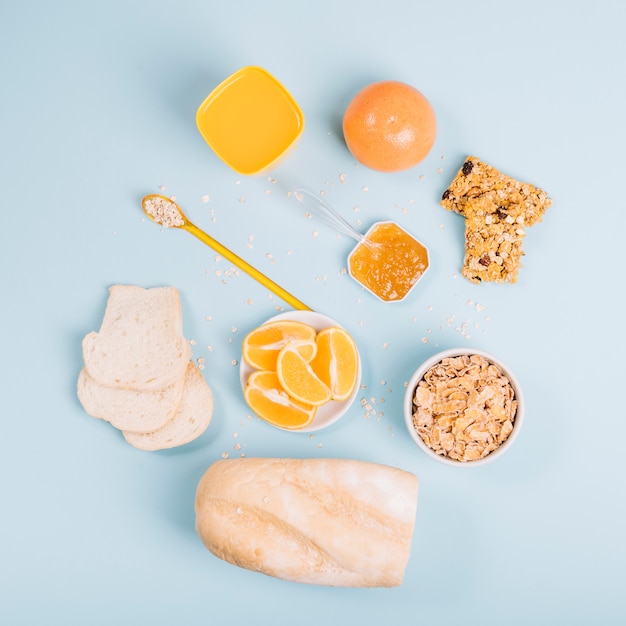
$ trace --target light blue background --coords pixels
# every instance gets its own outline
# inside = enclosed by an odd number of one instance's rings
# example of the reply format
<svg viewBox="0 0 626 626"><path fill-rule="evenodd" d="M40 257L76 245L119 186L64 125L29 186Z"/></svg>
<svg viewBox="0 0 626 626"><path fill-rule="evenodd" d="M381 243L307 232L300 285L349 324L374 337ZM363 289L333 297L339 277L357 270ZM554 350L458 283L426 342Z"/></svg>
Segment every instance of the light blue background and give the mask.
<svg viewBox="0 0 626 626"><path fill-rule="evenodd" d="M623 258L626 208L624 198L626 5L620 1L430 2L395 1L232 2L5 1L0 6L0 167L3 225L0 230L1 306L0 621L4 624L428 624L619 624L626 620L623 596L625 573ZM206 552L194 531L193 499L196 483L209 464L224 456L342 457L392 464L418 474L421 488L412 552L402 587L393 589L334 589L293 584L236 568ZM83 335L99 327L110 284L175 285L182 295L185 331L215 395L214 421L199 441L178 450L149 454L130 447L113 427L85 415L75 395ZM249 416L238 383L240 348L244 334L285 306L186 232L163 231L142 216L139 200L163 187L177 198L192 220L317 310L338 320L354 334L362 353L364 389L347 416L314 436L280 432ZM404 385L417 365L437 350L466 345L492 352L512 366L525 390L528 411L522 432L506 457L481 468L457 470L430 461L412 444L401 417ZM548 190L555 204L526 236L524 266L516 285L472 285L459 276L463 253L463 220L437 205L441 194L468 153ZM298 149L269 179L239 177L216 158L195 129L194 111L214 85L249 63L264 67L285 84L304 110L307 125ZM438 115L438 139L428 158L411 172L381 174L356 166L341 137L341 116L355 91L380 78L411 82L430 99ZM431 250L433 268L404 303L384 306L362 291L343 271L352 242L307 218L285 191L296 184L326 192L328 200L362 231L379 218L392 218L420 237Z"/></svg>

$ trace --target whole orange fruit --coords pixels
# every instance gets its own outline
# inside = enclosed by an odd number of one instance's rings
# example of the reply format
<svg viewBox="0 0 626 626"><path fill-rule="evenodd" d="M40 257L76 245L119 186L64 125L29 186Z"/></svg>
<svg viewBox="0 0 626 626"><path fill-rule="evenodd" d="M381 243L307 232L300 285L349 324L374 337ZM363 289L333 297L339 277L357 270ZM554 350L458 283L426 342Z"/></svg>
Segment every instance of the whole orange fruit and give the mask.
<svg viewBox="0 0 626 626"><path fill-rule="evenodd" d="M343 132L348 149L359 162L372 169L384 172L393 172L408 169L416 165L426 157L434 144L436 136L436 117L432 106L422 93L410 85L397 81L387 80L370 84L359 92L348 105L343 117Z"/></svg>

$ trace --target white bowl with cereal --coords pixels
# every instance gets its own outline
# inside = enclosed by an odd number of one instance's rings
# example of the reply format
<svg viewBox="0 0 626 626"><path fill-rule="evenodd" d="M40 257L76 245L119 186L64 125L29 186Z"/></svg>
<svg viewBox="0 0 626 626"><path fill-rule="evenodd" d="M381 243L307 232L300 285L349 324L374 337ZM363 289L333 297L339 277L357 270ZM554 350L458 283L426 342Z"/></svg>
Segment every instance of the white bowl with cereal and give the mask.
<svg viewBox="0 0 626 626"><path fill-rule="evenodd" d="M521 428L524 414L524 402L522 390L515 376L507 366L493 355L479 350L459 348L442 351L434 355L419 366L408 383L404 399L404 418L410 436L422 451L433 459L445 464L459 467L476 467L494 460L503 454L513 443Z"/></svg>

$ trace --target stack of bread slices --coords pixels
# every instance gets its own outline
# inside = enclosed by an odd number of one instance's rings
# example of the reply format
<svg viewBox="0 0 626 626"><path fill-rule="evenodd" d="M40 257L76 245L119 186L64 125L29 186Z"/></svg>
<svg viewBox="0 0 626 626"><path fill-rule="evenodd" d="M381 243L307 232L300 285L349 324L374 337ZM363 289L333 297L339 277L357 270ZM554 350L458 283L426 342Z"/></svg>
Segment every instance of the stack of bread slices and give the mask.
<svg viewBox="0 0 626 626"><path fill-rule="evenodd" d="M191 360L191 345L183 335L182 310L179 293L174 287L157 287L148 289L130 285L114 285L109 290L109 295L100 331L86 334L82 343L84 365L79 375L77 387L78 397L85 411L93 417L105 420L121 431L129 444L144 450L157 450L175 447L188 443L201 435L209 425L213 412L213 398L212 393L196 363Z"/></svg>

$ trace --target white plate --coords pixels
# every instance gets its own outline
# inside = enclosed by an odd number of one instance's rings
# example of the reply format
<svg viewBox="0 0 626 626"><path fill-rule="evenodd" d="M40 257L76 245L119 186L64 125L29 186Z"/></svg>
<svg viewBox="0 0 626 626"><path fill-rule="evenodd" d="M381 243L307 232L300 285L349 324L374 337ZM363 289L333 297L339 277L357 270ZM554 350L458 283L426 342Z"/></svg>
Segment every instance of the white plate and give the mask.
<svg viewBox="0 0 626 626"><path fill-rule="evenodd" d="M359 391L361 378L361 360L357 350L358 361L357 378L354 390L350 397L344 401L332 401L318 408L317 412L313 420L307 427L295 430L276 427L286 431L299 433L304 432L311 433L326 428L340 419L352 405ZM319 313L310 311L290 311L271 317L266 323L278 320L293 320L309 324L318 331L328 327L335 326L342 327L339 323L331 318ZM240 378L242 389L244 389L249 376L254 370L242 357L240 361Z"/></svg>

